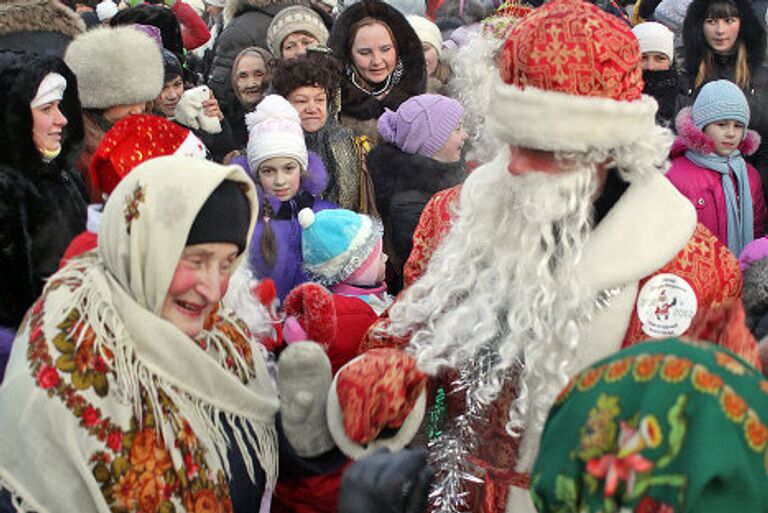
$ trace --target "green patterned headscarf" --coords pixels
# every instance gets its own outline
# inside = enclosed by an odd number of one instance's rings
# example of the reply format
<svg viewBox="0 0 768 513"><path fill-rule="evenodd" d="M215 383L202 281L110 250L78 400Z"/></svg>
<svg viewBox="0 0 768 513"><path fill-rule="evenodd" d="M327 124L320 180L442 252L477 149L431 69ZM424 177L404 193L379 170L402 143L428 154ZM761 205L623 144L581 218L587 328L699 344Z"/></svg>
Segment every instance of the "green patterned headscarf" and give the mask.
<svg viewBox="0 0 768 513"><path fill-rule="evenodd" d="M701 513L768 512L768 383L760 373L731 352L713 345L671 339L640 344L601 361L577 375L561 393L549 415L532 475L533 500L539 512L568 513Z"/></svg>

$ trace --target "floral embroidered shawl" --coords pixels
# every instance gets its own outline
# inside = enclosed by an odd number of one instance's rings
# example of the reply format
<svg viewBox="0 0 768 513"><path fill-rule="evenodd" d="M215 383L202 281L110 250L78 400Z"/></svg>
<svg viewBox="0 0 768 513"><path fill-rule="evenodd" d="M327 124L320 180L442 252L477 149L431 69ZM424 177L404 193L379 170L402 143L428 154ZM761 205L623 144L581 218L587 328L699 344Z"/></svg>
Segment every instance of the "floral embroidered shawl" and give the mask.
<svg viewBox="0 0 768 513"><path fill-rule="evenodd" d="M536 463L531 475L533 498L539 513L573 511L583 513L715 513L735 511L765 512L768 504L768 383L759 372L733 353L711 344L671 339L636 345L603 360L581 372L562 391L549 414Z"/></svg>
<svg viewBox="0 0 768 513"><path fill-rule="evenodd" d="M273 420L279 404L260 349L252 341L244 325L222 305L208 317L202 334L195 341L158 316L195 216L211 192L225 179L239 182L251 204L251 235L258 210L253 184L241 169L180 157L162 157L140 165L118 185L105 208L97 253L86 253L52 276L39 299L29 311L16 339L0 399L0 488L10 489L17 510L40 512L113 512L232 511L229 492L228 431L245 461L251 480L255 479L254 465L262 466L270 488L277 476L277 438Z"/></svg>

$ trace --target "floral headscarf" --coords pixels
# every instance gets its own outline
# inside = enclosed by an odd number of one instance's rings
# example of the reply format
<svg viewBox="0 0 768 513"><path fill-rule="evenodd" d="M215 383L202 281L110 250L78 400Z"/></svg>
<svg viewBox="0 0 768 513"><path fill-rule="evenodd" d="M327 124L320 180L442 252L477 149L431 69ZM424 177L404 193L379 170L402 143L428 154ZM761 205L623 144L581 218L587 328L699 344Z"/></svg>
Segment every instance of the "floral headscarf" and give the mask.
<svg viewBox="0 0 768 513"><path fill-rule="evenodd" d="M671 339L637 345L601 361L577 375L561 393L549 415L532 475L533 498L539 512L701 513L735 511L768 511L768 383L759 372L732 353L714 345Z"/></svg>
<svg viewBox="0 0 768 513"><path fill-rule="evenodd" d="M271 486L277 473L277 441L273 418L279 404L261 353L235 315L221 305L210 315L201 334L194 340L158 316L191 227L204 202L224 179L239 183L251 206L250 238L258 211L253 184L239 166L226 167L191 158L163 157L143 163L122 180L106 204L97 253L87 253L54 274L20 328L0 397L0 487L10 490L21 510L78 512L231 510L227 450L230 443L241 453L251 480L255 480L255 465L261 466Z"/></svg>

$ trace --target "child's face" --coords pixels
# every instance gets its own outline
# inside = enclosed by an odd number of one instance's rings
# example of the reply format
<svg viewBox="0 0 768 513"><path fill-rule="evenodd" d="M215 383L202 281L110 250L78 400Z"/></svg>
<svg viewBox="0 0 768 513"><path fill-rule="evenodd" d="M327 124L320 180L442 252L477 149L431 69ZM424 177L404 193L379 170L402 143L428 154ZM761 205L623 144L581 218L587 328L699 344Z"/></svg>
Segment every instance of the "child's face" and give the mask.
<svg viewBox="0 0 768 513"><path fill-rule="evenodd" d="M467 133L463 128L463 124L460 122L458 126L452 131L445 143L432 158L438 161L448 163L457 162L461 159L462 149L468 137Z"/></svg>
<svg viewBox="0 0 768 513"><path fill-rule="evenodd" d="M737 149L742 140L745 128L741 122L734 120L721 120L709 124L704 128L704 132L711 137L714 142L714 153L720 156L727 156Z"/></svg>
<svg viewBox="0 0 768 513"><path fill-rule="evenodd" d="M259 177L263 190L268 194L275 196L281 201L287 201L294 197L298 191L300 183L301 173L301 168L299 163L296 159L289 157L274 157L261 163L258 172Z"/></svg>

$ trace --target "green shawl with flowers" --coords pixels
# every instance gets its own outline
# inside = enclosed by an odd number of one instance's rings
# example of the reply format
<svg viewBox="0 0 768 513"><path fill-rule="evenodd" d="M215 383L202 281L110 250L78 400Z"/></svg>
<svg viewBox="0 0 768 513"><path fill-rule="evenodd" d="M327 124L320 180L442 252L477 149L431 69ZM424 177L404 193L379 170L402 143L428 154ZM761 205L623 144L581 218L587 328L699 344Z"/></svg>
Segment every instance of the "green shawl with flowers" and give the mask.
<svg viewBox="0 0 768 513"><path fill-rule="evenodd" d="M758 371L729 351L708 343L686 342L672 339L636 345L599 362L577 375L561 393L549 415L532 475L533 498L539 512L618 513L699 513L768 512L768 383Z"/></svg>

